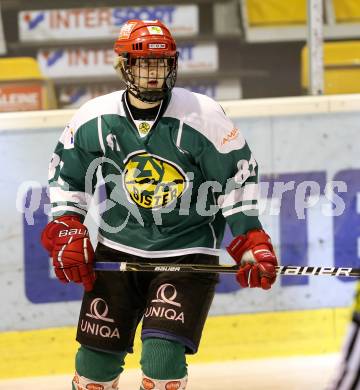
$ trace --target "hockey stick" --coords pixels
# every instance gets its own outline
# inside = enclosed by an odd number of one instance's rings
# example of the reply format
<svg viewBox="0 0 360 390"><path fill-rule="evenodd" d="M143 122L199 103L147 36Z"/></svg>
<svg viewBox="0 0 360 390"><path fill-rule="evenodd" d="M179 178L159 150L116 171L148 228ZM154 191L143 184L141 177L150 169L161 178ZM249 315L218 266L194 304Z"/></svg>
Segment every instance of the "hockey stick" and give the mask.
<svg viewBox="0 0 360 390"><path fill-rule="evenodd" d="M210 273L228 273L235 274L239 269L238 265L208 265L165 263L139 263L117 262L95 262L95 270L108 271L124 271L151 272L175 272ZM345 267L322 267L300 266L276 266L277 274L293 276L313 276L317 275L332 276L355 277L360 277L360 269Z"/></svg>

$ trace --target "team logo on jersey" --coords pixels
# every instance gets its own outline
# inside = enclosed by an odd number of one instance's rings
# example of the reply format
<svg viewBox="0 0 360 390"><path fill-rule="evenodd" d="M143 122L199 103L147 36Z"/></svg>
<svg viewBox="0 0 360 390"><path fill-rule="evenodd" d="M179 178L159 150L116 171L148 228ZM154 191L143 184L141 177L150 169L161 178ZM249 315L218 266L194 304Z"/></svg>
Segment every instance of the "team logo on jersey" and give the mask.
<svg viewBox="0 0 360 390"><path fill-rule="evenodd" d="M141 134L145 134L149 133L149 132L151 128L150 124L147 122L142 122L138 125L138 129Z"/></svg>
<svg viewBox="0 0 360 390"><path fill-rule="evenodd" d="M126 161L123 177L123 183L127 193L131 201L144 208L151 209L156 209L164 207L177 200L186 190L188 181L185 174L180 167L172 162L146 152L139 152L129 156Z"/></svg>

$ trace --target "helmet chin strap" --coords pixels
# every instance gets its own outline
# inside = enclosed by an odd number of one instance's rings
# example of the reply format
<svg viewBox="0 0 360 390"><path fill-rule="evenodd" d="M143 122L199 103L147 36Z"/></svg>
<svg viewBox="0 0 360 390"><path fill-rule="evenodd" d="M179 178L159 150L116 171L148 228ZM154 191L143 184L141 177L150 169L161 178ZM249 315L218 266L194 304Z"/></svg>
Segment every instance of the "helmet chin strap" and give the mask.
<svg viewBox="0 0 360 390"><path fill-rule="evenodd" d="M138 92L133 89L131 87L127 89L129 93L135 97L143 102L147 103L151 103L158 102L164 99L168 91L169 90L153 91L140 91Z"/></svg>

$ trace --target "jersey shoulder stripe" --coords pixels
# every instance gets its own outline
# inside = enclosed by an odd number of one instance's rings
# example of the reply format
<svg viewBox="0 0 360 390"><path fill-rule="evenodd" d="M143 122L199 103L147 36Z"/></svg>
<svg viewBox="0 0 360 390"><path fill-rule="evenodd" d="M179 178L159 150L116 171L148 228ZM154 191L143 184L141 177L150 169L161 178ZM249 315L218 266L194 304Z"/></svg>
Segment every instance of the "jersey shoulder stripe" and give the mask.
<svg viewBox="0 0 360 390"><path fill-rule="evenodd" d="M245 145L245 140L239 129L235 128L231 120L227 117L219 103L208 96L192 92L182 88L174 88L172 92L172 97L169 105L164 114L165 117L172 117L178 119L202 135L215 146L218 152L223 153L228 153L234 150L242 149Z"/></svg>
<svg viewBox="0 0 360 390"><path fill-rule="evenodd" d="M122 104L122 96L125 91L116 91L111 93L93 98L79 108L66 126L59 140L65 149L70 149L74 148L74 143L77 142L81 144L85 149L92 150L102 149L103 137L101 127L101 116L109 114L120 115L124 116L125 114Z"/></svg>
<svg viewBox="0 0 360 390"><path fill-rule="evenodd" d="M88 122L102 115L111 114L115 114L124 116L125 114L122 103L122 96L124 92L123 90L113 92L93 98L80 107L71 120L69 126L75 131L83 125Z"/></svg>

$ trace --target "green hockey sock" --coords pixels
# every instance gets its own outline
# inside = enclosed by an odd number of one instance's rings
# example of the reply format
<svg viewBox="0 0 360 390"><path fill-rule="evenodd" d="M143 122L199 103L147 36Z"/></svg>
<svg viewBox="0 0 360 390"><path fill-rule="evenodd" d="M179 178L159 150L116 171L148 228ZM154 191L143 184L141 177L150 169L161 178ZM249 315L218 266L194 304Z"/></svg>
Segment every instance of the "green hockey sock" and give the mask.
<svg viewBox="0 0 360 390"><path fill-rule="evenodd" d="M184 378L187 374L187 367L185 355L185 347L181 344L177 342L158 338L148 338L143 341L141 361L142 372L148 377L162 380Z"/></svg>
<svg viewBox="0 0 360 390"><path fill-rule="evenodd" d="M103 383L111 381L118 377L121 373L123 371L124 359L127 353L125 352L107 352L95 350L84 346L80 346L75 359L76 372L75 379L80 377L86 380ZM73 390L75 389L74 382L73 384Z"/></svg>

